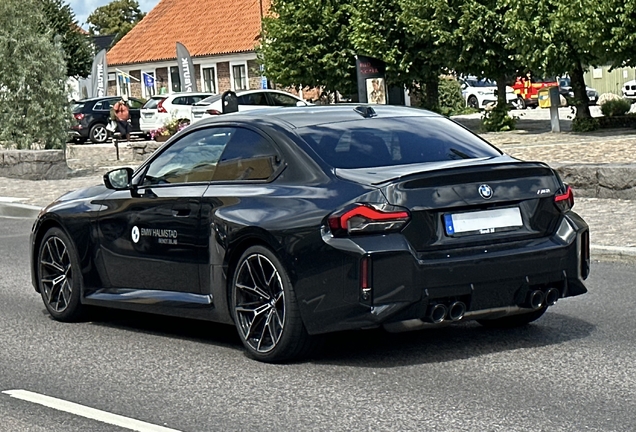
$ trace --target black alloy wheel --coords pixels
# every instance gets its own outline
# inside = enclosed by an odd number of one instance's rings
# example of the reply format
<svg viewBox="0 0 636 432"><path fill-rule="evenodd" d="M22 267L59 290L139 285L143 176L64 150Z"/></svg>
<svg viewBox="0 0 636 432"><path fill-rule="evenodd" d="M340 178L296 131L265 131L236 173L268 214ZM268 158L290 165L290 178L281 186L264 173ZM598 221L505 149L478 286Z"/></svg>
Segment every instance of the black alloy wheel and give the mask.
<svg viewBox="0 0 636 432"><path fill-rule="evenodd" d="M98 144L105 143L108 139L108 131L105 125L99 123L92 126L90 130L89 136L91 141Z"/></svg>
<svg viewBox="0 0 636 432"><path fill-rule="evenodd" d="M479 103L477 97L476 97L473 95L471 95L468 99L467 103L468 107L476 109L479 109Z"/></svg>
<svg viewBox="0 0 636 432"><path fill-rule="evenodd" d="M477 320L480 325L491 328L512 328L524 326L540 318L546 311L548 307L542 307L542 308L531 312L494 319L489 319Z"/></svg>
<svg viewBox="0 0 636 432"><path fill-rule="evenodd" d="M231 296L232 314L240 337L250 357L263 362L283 362L299 358L308 353L312 347L312 339L307 333L301 320L292 284L282 264L273 252L263 246L253 246L246 250L238 261L232 281Z"/></svg>
<svg viewBox="0 0 636 432"><path fill-rule="evenodd" d="M75 321L83 314L83 308L80 302L80 285L79 265L76 254L70 240L60 228L52 228L45 235L40 244L38 258L38 285L45 307L53 318L60 321Z"/></svg>

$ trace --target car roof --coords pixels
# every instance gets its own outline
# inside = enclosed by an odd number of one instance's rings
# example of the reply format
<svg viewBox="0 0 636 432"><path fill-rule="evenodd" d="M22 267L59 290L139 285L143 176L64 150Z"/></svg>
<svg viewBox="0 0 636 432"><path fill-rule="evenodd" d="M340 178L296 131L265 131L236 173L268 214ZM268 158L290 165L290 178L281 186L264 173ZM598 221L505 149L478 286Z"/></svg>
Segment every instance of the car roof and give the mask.
<svg viewBox="0 0 636 432"><path fill-rule="evenodd" d="M269 93L282 94L290 96L301 100L299 97L291 93L285 91L270 89L249 89L247 90L239 90L235 92L237 96L256 93ZM219 94L214 94L199 102L207 102L212 103L216 102L221 99L223 93Z"/></svg>
<svg viewBox="0 0 636 432"><path fill-rule="evenodd" d="M339 104L335 105L312 105L304 107L286 107L266 108L245 112L241 112L208 118L201 121L196 124L211 124L230 120L251 122L258 119L284 123L293 128L298 128L353 121L366 119L371 122L375 119L397 118L404 117L431 117L443 118L443 116L433 112L417 108L399 106L360 104ZM372 117L366 117L360 112L371 107L376 114Z"/></svg>

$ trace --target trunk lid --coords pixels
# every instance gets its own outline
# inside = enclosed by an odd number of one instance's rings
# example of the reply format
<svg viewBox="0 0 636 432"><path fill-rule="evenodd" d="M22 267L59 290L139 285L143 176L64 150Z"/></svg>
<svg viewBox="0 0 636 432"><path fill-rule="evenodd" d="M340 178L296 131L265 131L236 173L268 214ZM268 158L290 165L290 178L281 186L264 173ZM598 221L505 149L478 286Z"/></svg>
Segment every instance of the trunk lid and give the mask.
<svg viewBox="0 0 636 432"><path fill-rule="evenodd" d="M563 188L563 184L550 167L543 163L519 161L504 155L500 157L443 162L426 164L350 170L337 170L336 174L341 178L379 187L386 197L389 204L406 208L411 212L411 221L402 231L415 249L419 251L502 243L548 236L556 230L561 214L554 202L554 195Z"/></svg>

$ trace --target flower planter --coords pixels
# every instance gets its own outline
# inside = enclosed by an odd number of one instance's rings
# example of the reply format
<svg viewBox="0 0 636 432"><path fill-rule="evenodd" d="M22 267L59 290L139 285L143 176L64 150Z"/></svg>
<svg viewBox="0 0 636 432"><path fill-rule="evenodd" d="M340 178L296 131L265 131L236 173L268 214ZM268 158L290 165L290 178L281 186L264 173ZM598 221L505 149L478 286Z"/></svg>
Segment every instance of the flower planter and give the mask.
<svg viewBox="0 0 636 432"><path fill-rule="evenodd" d="M172 135L155 135L154 140L157 142L164 142L171 138Z"/></svg>

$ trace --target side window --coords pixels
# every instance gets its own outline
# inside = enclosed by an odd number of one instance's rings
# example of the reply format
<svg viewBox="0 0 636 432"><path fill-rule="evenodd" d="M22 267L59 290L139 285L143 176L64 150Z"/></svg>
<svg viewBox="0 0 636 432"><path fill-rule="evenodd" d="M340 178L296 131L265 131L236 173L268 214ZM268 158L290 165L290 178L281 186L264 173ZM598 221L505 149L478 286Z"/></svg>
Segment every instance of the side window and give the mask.
<svg viewBox="0 0 636 432"><path fill-rule="evenodd" d="M250 93L252 94L243 95L238 97L238 105L268 105L268 103L264 93Z"/></svg>
<svg viewBox="0 0 636 432"><path fill-rule="evenodd" d="M176 97L172 102L173 105L187 105L185 97Z"/></svg>
<svg viewBox="0 0 636 432"><path fill-rule="evenodd" d="M105 109L103 107L103 102L98 102L94 105L93 110L101 110Z"/></svg>
<svg viewBox="0 0 636 432"><path fill-rule="evenodd" d="M296 106L298 100L290 96L277 93L271 93L268 95L272 101L272 105L277 106Z"/></svg>
<svg viewBox="0 0 636 432"><path fill-rule="evenodd" d="M280 155L272 144L259 134L250 130L242 128L236 128L227 144L215 171L213 181L261 180L265 180L271 177L280 165L281 161Z"/></svg>
<svg viewBox="0 0 636 432"><path fill-rule="evenodd" d="M235 128L207 128L197 130L180 138L151 162L144 176L142 186L148 186L166 184L208 182L212 180L220 157L228 141L233 137Z"/></svg>
<svg viewBox="0 0 636 432"><path fill-rule="evenodd" d="M141 108L143 104L142 102L135 99L130 99L128 103L129 107L133 109L139 109Z"/></svg>

